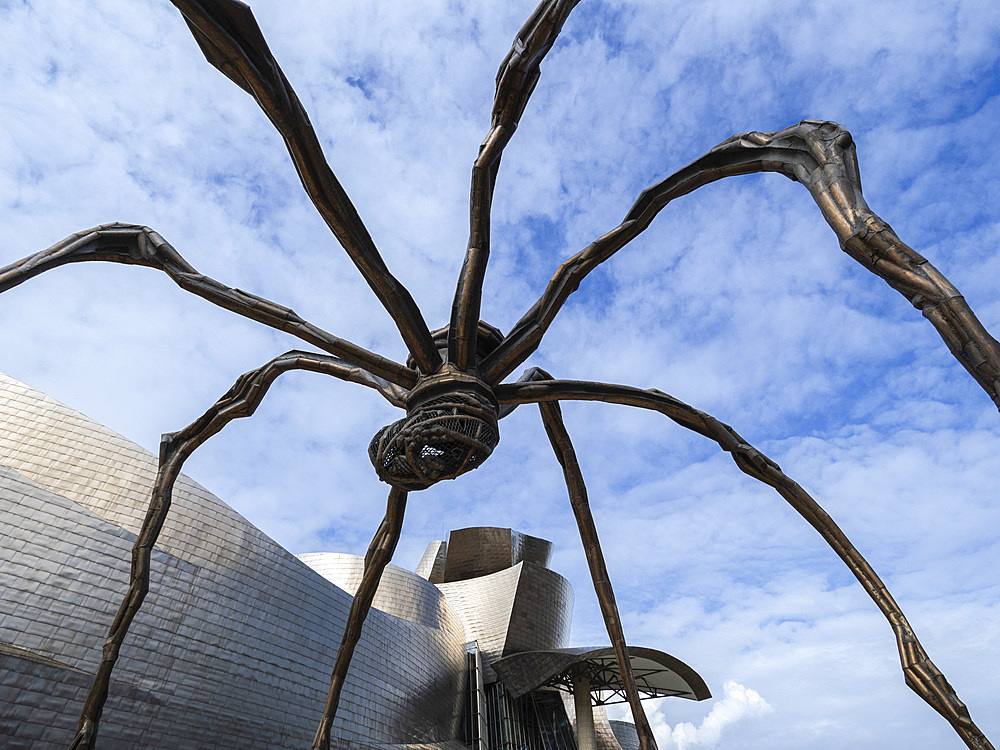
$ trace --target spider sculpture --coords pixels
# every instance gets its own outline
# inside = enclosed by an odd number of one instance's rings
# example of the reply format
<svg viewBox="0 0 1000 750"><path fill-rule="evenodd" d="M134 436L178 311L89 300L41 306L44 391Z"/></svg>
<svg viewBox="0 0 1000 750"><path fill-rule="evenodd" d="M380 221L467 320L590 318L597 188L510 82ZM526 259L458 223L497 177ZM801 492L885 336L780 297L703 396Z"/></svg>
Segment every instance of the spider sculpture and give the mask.
<svg viewBox="0 0 1000 750"><path fill-rule="evenodd" d="M554 452L562 468L606 626L615 650L642 749L656 747L632 677L624 636L578 462L560 413L560 400L596 400L652 410L716 442L746 474L774 488L833 547L888 620L896 637L906 683L951 724L970 748L992 748L948 682L924 652L905 617L876 574L826 512L802 488L728 426L662 392L604 383L558 380L536 367L514 382L503 382L535 349L567 298L588 274L643 231L667 203L721 177L758 172L778 172L806 187L847 253L902 294L933 324L958 360L998 405L1000 401L1000 347L941 273L908 246L864 202L851 134L833 122L805 121L774 133L748 132L729 138L684 168L644 191L619 225L562 264L539 299L506 336L480 319L481 292L489 253L491 199L502 152L512 136L539 75L539 66L578 0L543 0L521 29L499 69L491 125L472 170L470 236L448 326L431 332L407 290L388 270L356 210L326 162L304 109L275 61L249 9L236 0L173 0L208 60L255 99L282 136L308 196L396 324L410 356L402 365L326 332L282 306L200 275L157 232L142 226L110 224L79 233L0 271L0 292L64 263L97 260L148 266L165 272L182 288L234 312L294 336L323 352L291 351L244 375L200 418L181 431L164 435L151 503L133 552L130 587L111 626L72 748L94 748L100 719L120 647L149 587L150 556L170 507L172 487L187 457L234 419L251 416L278 375L293 370L310 370L375 389L406 416L376 432L367 451L380 479L391 486L385 516L366 555L364 576L352 606L312 748L329 748L331 727L351 658L381 575L398 542L407 494L475 469L489 457L499 440L499 422L520 404L537 404Z"/></svg>

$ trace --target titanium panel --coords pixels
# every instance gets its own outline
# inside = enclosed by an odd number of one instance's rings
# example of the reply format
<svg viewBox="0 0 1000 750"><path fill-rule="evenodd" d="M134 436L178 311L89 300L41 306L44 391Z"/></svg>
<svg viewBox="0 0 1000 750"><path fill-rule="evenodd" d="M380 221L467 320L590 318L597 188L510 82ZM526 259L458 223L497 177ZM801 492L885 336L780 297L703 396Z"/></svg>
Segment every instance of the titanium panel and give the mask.
<svg viewBox="0 0 1000 750"><path fill-rule="evenodd" d="M216 748L308 746L314 733L351 597L303 564L199 485L182 476L174 493L174 503L154 554L150 593L123 647L101 727L102 749L211 747ZM69 742L110 621L127 584L131 547L145 511L156 466L155 458L130 442L38 392L0 374L0 589L8 592L0 606L0 738L4 747L63 750ZM449 742L458 736L465 655L463 635L444 619L441 629L374 611L367 622L346 685L333 735L352 745ZM425 581L411 592L417 599L426 598ZM404 580L392 595L404 598Z"/></svg>
<svg viewBox="0 0 1000 750"><path fill-rule="evenodd" d="M522 561L543 567L547 567L551 554L551 542L515 531L509 528L483 527L472 527L451 531L448 539L443 582L453 582L482 576L505 570Z"/></svg>
<svg viewBox="0 0 1000 750"><path fill-rule="evenodd" d="M553 571L525 562L521 562L505 570L467 580L437 584L449 602L465 623L467 640L477 642L484 659L484 678L489 682L495 681L495 674L489 664L502 656L522 650L558 649L568 642L573 602L573 591L568 581Z"/></svg>

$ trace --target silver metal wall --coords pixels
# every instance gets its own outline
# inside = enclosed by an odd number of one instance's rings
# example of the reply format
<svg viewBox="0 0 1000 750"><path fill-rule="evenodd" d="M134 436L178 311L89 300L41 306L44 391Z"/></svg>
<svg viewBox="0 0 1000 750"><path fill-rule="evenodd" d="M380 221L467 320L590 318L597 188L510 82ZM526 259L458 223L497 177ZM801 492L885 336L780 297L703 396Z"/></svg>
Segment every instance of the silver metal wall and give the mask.
<svg viewBox="0 0 1000 750"><path fill-rule="evenodd" d="M307 746L315 729L351 596L318 575L197 484L182 477L156 553L150 594L124 646L101 728L101 748L243 748L283 748ZM0 744L5 748L66 748L110 622L127 585L130 550L145 510L156 467L154 457L92 421L5 376L0 377ZM334 735L356 743L440 742L458 737L466 635L445 617L438 627L373 611L366 625L344 693Z"/></svg>

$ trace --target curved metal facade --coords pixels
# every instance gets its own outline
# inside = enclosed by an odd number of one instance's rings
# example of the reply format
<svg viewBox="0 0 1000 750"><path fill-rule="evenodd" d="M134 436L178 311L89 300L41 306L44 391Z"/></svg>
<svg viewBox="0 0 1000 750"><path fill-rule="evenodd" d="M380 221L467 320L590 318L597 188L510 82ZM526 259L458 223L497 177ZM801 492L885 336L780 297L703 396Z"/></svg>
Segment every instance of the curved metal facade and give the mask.
<svg viewBox="0 0 1000 750"><path fill-rule="evenodd" d="M213 748L309 746L352 596L309 568L196 483L183 477L178 483L172 510L154 555L152 587L122 653L101 727L101 748ZM0 590L6 592L0 613L0 737L5 748L64 749L69 743L115 607L126 589L131 547L146 507L156 467L155 458L135 445L42 394L4 376L0 378ZM410 620L373 610L366 624L347 683L333 733L343 741L370 744L434 743L455 739L460 733L460 711L465 665L465 634L452 617ZM419 602L428 583L413 577L396 581Z"/></svg>

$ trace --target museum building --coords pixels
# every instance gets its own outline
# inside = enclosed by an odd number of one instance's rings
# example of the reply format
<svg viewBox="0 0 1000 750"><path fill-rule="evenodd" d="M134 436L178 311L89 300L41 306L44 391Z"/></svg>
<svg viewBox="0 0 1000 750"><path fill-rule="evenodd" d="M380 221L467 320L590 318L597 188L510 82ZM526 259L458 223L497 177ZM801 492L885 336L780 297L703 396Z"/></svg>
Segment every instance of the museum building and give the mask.
<svg viewBox="0 0 1000 750"><path fill-rule="evenodd" d="M632 724L607 720L602 704L623 699L617 664L610 646L569 648L573 593L567 580L548 568L551 543L507 529L481 527L452 531L447 541L431 541L415 572L390 565L385 571L352 662L333 729L333 747L389 750L631 750L639 745ZM175 488L172 509L153 553L151 589L122 649L101 723L98 744L101 749L306 748L311 742L354 591L362 579L363 557L336 553L291 554L199 485L182 475ZM0 746L10 750L66 750L111 622L127 586L131 550L146 510L157 467L154 455L39 392L0 373ZM700 700L710 696L703 680L686 664L654 648L629 647L633 669L644 697L672 696Z"/></svg>

